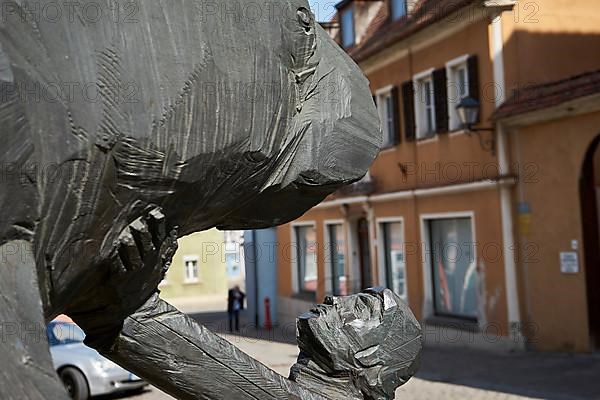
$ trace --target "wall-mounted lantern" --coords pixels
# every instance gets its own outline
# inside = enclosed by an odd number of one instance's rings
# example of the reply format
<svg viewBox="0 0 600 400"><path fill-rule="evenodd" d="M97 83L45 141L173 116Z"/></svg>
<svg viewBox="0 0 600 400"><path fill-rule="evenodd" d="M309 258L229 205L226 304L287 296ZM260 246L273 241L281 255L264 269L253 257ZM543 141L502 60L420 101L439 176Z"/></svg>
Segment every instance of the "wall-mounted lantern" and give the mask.
<svg viewBox="0 0 600 400"><path fill-rule="evenodd" d="M495 156L496 150L495 130L492 128L476 128L472 126L478 122L480 113L480 105L479 101L471 97L467 96L462 99L456 107L457 113L462 126L468 135L477 134L479 138L481 148L485 151L489 151ZM483 137L481 132L490 132L490 138Z"/></svg>

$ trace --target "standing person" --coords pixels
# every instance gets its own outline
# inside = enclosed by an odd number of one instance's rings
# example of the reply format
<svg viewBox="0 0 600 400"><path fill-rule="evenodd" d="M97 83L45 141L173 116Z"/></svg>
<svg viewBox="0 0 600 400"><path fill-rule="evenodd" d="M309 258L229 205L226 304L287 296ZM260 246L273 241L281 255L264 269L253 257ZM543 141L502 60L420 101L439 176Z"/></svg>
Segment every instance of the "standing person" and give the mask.
<svg viewBox="0 0 600 400"><path fill-rule="evenodd" d="M243 310L244 304L245 295L240 289L237 284L234 288L229 290L228 295L228 304L229 326L229 331L233 333L233 321L235 318L235 330L239 332L239 314L240 310Z"/></svg>

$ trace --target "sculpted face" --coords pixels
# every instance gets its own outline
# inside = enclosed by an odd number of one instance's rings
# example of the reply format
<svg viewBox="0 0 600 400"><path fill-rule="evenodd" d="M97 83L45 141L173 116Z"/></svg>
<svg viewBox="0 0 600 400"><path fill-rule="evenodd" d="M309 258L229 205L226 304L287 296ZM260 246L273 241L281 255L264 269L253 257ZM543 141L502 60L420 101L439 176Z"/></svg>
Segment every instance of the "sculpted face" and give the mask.
<svg viewBox="0 0 600 400"><path fill-rule="evenodd" d="M200 88L213 84L209 91L199 91L193 86L183 97L180 105L174 109L170 119L185 121L189 108L197 108L194 119L183 129L173 130L173 123L159 126L152 139L164 149L174 149L181 166L172 193L161 202L171 220L175 220L185 233L216 225L224 229L237 229L273 226L295 219L340 186L362 178L381 146L379 122L368 88L368 83L358 68L315 21L305 1L291 0L278 4L273 10L274 18L259 18L247 24L210 21L203 32L209 50L204 60L211 67L198 70L195 77ZM267 10L269 2L259 2L261 10Z"/></svg>
<svg viewBox="0 0 600 400"><path fill-rule="evenodd" d="M416 371L419 365L422 342L420 325L408 307L398 296L388 289L367 289L362 293L345 297L328 297L324 303L298 319L298 340L301 350L322 370L330 376L349 376L365 398L382 399L394 398L395 389L406 382Z"/></svg>
<svg viewBox="0 0 600 400"><path fill-rule="evenodd" d="M259 1L233 0L219 1L178 0L167 2L143 1L131 18L101 18L91 24L76 18L57 21L40 20L34 28L17 14L9 14L0 36L0 78L3 84L2 104L7 111L0 116L8 146L0 161L33 167L26 185L0 198L2 209L10 204L10 214L0 218L0 237L14 236L16 221L33 231L37 264L49 277L45 286L62 300L74 292L73 283L82 281L87 270L107 259L123 229L151 207L159 206L165 215L168 229L178 225L180 236L209 228L258 228L276 225L295 219L339 187L362 178L378 151L382 140L377 115L366 80L358 68L313 19L307 0ZM27 87L61 89L58 101L35 97L12 90ZM111 10L112 2L108 0L97 3L104 10Z"/></svg>

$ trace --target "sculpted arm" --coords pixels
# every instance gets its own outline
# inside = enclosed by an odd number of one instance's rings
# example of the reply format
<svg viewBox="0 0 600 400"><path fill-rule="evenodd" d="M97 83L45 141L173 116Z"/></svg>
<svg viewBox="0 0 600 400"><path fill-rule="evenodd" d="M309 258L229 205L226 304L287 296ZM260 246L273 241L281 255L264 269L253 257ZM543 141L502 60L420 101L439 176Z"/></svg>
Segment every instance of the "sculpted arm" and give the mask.
<svg viewBox="0 0 600 400"><path fill-rule="evenodd" d="M328 297L325 302L298 319L298 343L301 349L297 364L291 369L290 380L282 377L160 298L157 291L152 291L143 305L130 312L124 307L111 316L104 313L78 314L79 322L88 334L86 342L110 359L179 399L227 400L232 399L300 399L304 400L337 399L392 399L396 388L406 382L416 372L422 347L420 326L407 306L389 290L371 289L360 294L338 298ZM143 292L140 281L133 279L141 273L157 284L164 275L176 247L174 233L165 236L164 221L159 209L153 209L143 218L136 220L126 229L113 263L119 266L107 282L106 293L120 293L119 297L127 299L124 287L135 293ZM102 309L101 303L111 303L110 298L96 302L94 309ZM133 234L133 240L126 240L129 234ZM119 320L118 315L131 314Z"/></svg>
<svg viewBox="0 0 600 400"><path fill-rule="evenodd" d="M298 399L317 400L321 397L280 376L161 299L155 289L163 278L177 247L175 228L167 235L166 222L160 208L151 208L140 218L131 223L122 233L112 258L104 267L109 270L102 285L98 285L68 313L86 332L86 343L113 361L179 399ZM138 307L140 297L144 303Z"/></svg>
<svg viewBox="0 0 600 400"><path fill-rule="evenodd" d="M175 308L161 299L155 294L139 309L132 315L126 319L121 332L111 348L102 354L140 376L145 378L164 391L179 399L298 399L315 400L324 398L303 388L266 367Z"/></svg>

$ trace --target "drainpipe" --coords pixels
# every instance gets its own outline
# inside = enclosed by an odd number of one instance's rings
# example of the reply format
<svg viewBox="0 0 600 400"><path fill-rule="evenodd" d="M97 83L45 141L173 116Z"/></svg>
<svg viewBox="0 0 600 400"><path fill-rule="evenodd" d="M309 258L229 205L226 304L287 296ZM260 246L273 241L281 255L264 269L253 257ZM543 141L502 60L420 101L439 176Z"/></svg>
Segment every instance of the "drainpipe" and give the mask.
<svg viewBox="0 0 600 400"><path fill-rule="evenodd" d="M259 307L260 303L259 298L259 264L257 256L257 252L256 249L258 245L257 240L256 230L252 230L253 247L254 269L254 286L255 308L255 326L258 331L260 325L259 314Z"/></svg>
<svg viewBox="0 0 600 400"><path fill-rule="evenodd" d="M513 220L513 210L511 198L511 187L503 184L500 188L500 199L502 222L503 250L505 265L505 273L507 304L509 327L512 338L519 347L523 347L523 341L521 329L521 321L519 305L519 298L517 284L515 242ZM508 167L506 161L506 134L502 123L497 123L496 130L498 143L499 169L501 175L505 175L508 171Z"/></svg>
<svg viewBox="0 0 600 400"><path fill-rule="evenodd" d="M260 305L259 294L259 284L258 280L259 270L259 264L257 256L257 235L255 230L246 230L244 233L244 262L246 270L245 278L246 282L246 287L248 294L247 300L249 318L253 318L255 323L255 327L259 328L259 309Z"/></svg>
<svg viewBox="0 0 600 400"><path fill-rule="evenodd" d="M373 208L371 203L367 200L363 205L363 209L367 215L368 229L370 264L370 271L371 279L370 286L373 287L381 285L385 286L385 282L379 282L378 275L379 277L378 267L375 262L375 254L377 250L377 244L375 238L375 233L376 229L375 222L375 212Z"/></svg>
<svg viewBox="0 0 600 400"><path fill-rule="evenodd" d="M513 220L513 212L511 198L510 186L502 185L500 189L500 197L502 228L504 262L508 317L510 334L518 347L523 348L523 340L521 330L521 321L517 283L515 244ZM505 84L503 52L504 42L502 24L502 14L498 14L493 20L491 26L492 30L491 41L494 80L497 90L494 106L499 107L505 100L506 89ZM496 123L496 132L498 155L498 171L500 176L505 176L509 174L509 169L506 142L506 132L502 123Z"/></svg>

